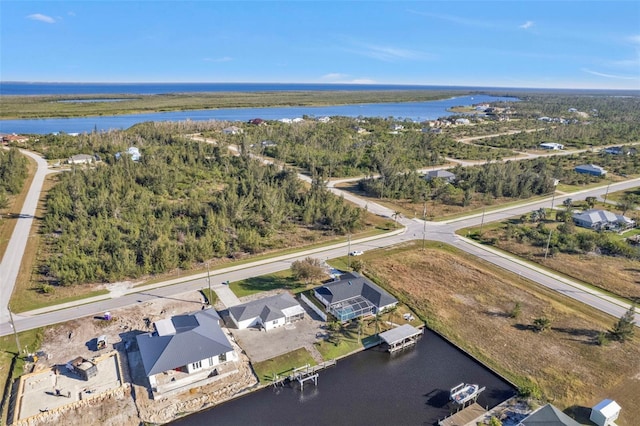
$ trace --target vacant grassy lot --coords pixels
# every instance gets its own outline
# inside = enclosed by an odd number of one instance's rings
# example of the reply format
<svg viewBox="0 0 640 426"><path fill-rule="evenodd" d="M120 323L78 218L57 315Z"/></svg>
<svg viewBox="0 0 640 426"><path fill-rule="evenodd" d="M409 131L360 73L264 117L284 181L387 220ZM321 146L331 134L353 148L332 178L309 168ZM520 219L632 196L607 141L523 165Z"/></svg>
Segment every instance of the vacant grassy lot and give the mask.
<svg viewBox="0 0 640 426"><path fill-rule="evenodd" d="M545 267L549 269L591 285L617 296L630 300L640 300L640 266L637 260L616 256L607 256L594 253L578 254L558 252L545 258L546 247L536 246L525 240L520 241L515 238L507 238L507 223L498 223L485 226L481 237L483 241L490 241L493 246ZM547 220L544 225L557 235L558 222ZM458 231L460 235L478 232L478 228L471 228ZM521 224L521 220L513 219L512 223ZM634 231L628 231L625 236L633 235ZM581 228L575 228L581 232L590 232ZM608 210L618 213L619 212L609 206Z"/></svg>
<svg viewBox="0 0 640 426"><path fill-rule="evenodd" d="M640 393L640 346L637 338L625 344L613 343L600 347L595 343L598 333L608 330L616 319L488 264L480 263L475 259L443 244L430 244L426 251L420 251L421 242L415 242L404 246L380 250L380 256L373 262L367 263L367 270L424 318L429 326L444 335L517 384L526 386L534 391L539 390L544 398L563 408L576 405L589 407L603 399L614 395L623 408L619 424L631 426L640 415L640 405L637 400ZM543 316L551 319L551 329L538 333L531 330L533 320ZM521 311L517 319L509 316L518 301Z"/></svg>
<svg viewBox="0 0 640 426"><path fill-rule="evenodd" d="M367 103L429 101L467 95L469 91L457 91L453 90L444 92L430 90L400 91L301 91L279 92L231 92L167 94L155 95L133 95L121 94L103 95L25 96L3 96L0 105L0 119L115 115L186 110L229 108L251 108L260 107L333 105ZM68 102L74 100L95 100L104 98L106 102ZM110 99L118 99L118 102L109 102Z"/></svg>
<svg viewBox="0 0 640 426"><path fill-rule="evenodd" d="M304 348L300 348L296 350L271 359L256 363L252 363L253 368L261 384L271 383L276 376L285 376L291 373L293 369L307 365L313 366L317 364L310 353Z"/></svg>

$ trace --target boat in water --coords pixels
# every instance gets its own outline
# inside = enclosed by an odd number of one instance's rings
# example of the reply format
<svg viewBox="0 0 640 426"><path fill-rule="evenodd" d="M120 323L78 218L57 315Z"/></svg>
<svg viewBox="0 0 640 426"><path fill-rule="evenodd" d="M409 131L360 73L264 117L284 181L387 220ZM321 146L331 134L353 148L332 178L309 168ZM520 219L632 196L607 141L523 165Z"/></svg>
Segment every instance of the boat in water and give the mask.
<svg viewBox="0 0 640 426"><path fill-rule="evenodd" d="M485 388L480 389L479 385L473 384L460 383L460 384L450 389L450 399L457 404L461 405L475 399Z"/></svg>

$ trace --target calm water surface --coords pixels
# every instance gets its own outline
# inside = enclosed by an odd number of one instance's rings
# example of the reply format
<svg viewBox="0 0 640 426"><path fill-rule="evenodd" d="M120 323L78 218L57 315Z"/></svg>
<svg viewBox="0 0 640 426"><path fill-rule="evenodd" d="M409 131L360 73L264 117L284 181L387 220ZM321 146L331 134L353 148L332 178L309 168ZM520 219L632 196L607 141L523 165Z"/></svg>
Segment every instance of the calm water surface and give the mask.
<svg viewBox="0 0 640 426"><path fill-rule="evenodd" d="M185 120L204 121L210 120L241 121L257 118L272 120L284 118L294 118L306 115L314 117L330 116L363 117L393 117L397 119L409 119L415 121L429 120L452 115L446 109L456 106L499 101L518 101L515 97L498 97L483 95L474 95L434 101L422 102L387 103L308 107L291 107L245 108L205 110L178 111L172 112L93 117L21 120L0 120L0 132L5 133L32 134L45 134L58 132L75 133L90 132L94 130L103 131L128 128L138 123L150 121L181 121Z"/></svg>
<svg viewBox="0 0 640 426"><path fill-rule="evenodd" d="M486 388L477 401L483 406L493 407L515 394L513 387L434 333L427 331L416 347L408 351L393 356L376 348L368 350L338 362L337 366L320 372L318 387L307 382L303 391L297 386L274 389L270 387L174 422L174 426L222 425L431 425L449 414L448 396L450 388L462 382L479 384Z"/></svg>

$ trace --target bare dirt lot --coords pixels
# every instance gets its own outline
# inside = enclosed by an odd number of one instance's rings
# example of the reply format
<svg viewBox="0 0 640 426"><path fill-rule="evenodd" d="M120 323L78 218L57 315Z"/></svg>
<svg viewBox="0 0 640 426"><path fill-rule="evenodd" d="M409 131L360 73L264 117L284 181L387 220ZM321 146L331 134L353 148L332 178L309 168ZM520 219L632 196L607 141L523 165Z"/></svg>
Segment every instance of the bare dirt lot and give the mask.
<svg viewBox="0 0 640 426"><path fill-rule="evenodd" d="M573 406L591 407L604 398L615 398L623 408L619 425L632 425L640 415L640 346L637 338L624 344L613 342L600 347L594 342L599 332L608 330L616 319L517 277L483 264L447 248L422 251L417 246L408 245L404 248L389 249L367 268L428 319L428 324L512 380L522 383L528 381L541 389L545 399L564 409ZM534 319L544 315L551 320L551 329L539 333L532 331L531 325ZM520 302L521 312L517 319L509 316L516 302Z"/></svg>
<svg viewBox="0 0 640 426"><path fill-rule="evenodd" d="M125 347L131 348L137 334L153 330L153 322L168 317L201 309L204 301L199 292L189 292L167 299L161 299L113 311L111 322L99 317L82 318L49 328L45 331L41 350L49 355L49 360L42 356L33 368L37 371L45 372L55 365L62 365L79 356L89 359L113 350L119 353L124 381L133 384L117 394L105 396L99 404L87 404L72 410L41 413L29 425L62 424L69 426L83 426L87 424L138 425L142 422L165 423L178 416L206 408L251 389L257 382L247 358L232 340L242 360L235 363L236 372L222 380L206 386L197 387L171 398L154 400L150 398L148 389L137 381L132 381L133 376L140 376L140 371L132 370L128 364ZM106 349L96 350L96 337L106 334L108 342ZM142 368L139 364L133 368Z"/></svg>

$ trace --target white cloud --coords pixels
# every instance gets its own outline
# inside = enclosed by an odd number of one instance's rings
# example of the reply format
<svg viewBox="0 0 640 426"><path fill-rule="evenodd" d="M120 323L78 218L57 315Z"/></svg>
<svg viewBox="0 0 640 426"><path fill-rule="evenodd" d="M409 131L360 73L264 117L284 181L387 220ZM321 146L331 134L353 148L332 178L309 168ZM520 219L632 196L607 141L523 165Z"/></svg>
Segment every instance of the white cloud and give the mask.
<svg viewBox="0 0 640 426"><path fill-rule="evenodd" d="M420 59L428 56L423 53L417 51L389 46L377 45L355 42L353 42L354 48L348 49L350 48L344 49L348 52L387 62L393 62L397 60L405 60Z"/></svg>
<svg viewBox="0 0 640 426"><path fill-rule="evenodd" d="M322 76L321 77L322 80L328 80L333 81L338 80L342 80L349 77L349 75L348 74L336 73L329 73Z"/></svg>
<svg viewBox="0 0 640 426"><path fill-rule="evenodd" d="M51 24L55 23L56 21L55 19L49 16L38 13L35 14L27 15L27 19L29 19L43 22Z"/></svg>
<svg viewBox="0 0 640 426"><path fill-rule="evenodd" d="M228 56L223 56L225 57L213 58L204 58L203 60L206 62L214 62L216 63L229 62L233 60L233 58Z"/></svg>
<svg viewBox="0 0 640 426"><path fill-rule="evenodd" d="M628 37L628 39L631 43L640 45L640 35L635 35Z"/></svg>
<svg viewBox="0 0 640 426"><path fill-rule="evenodd" d="M526 21L525 23L519 26L519 28L523 29L527 29L531 28L534 24L534 22L532 21Z"/></svg>
<svg viewBox="0 0 640 426"><path fill-rule="evenodd" d="M66 14L69 16L76 16L75 12L71 11L70 11Z"/></svg>
<svg viewBox="0 0 640 426"><path fill-rule="evenodd" d="M584 72L594 75L602 77L615 79L630 80L640 80L637 76L626 76L603 73L584 68L580 69Z"/></svg>

